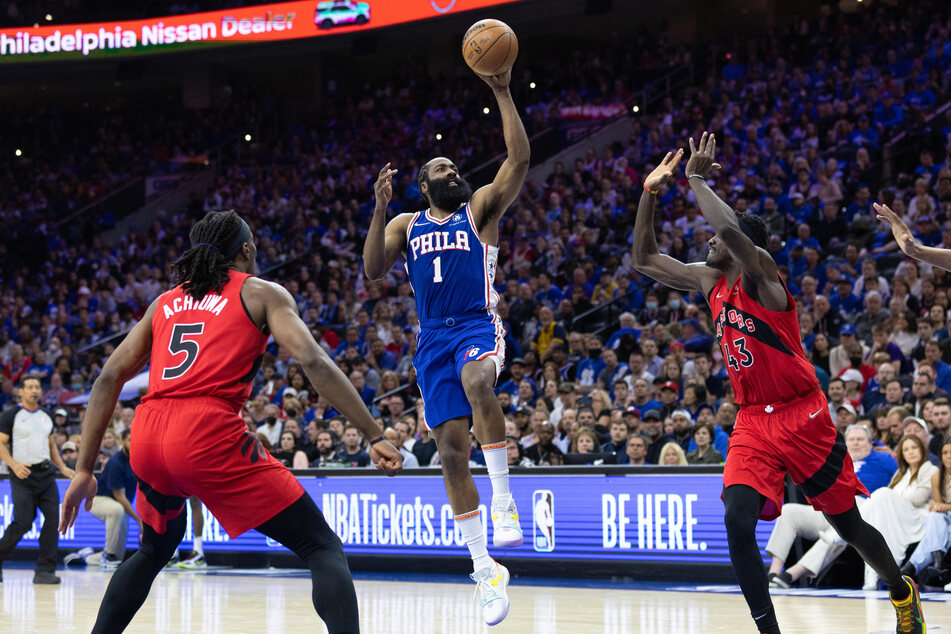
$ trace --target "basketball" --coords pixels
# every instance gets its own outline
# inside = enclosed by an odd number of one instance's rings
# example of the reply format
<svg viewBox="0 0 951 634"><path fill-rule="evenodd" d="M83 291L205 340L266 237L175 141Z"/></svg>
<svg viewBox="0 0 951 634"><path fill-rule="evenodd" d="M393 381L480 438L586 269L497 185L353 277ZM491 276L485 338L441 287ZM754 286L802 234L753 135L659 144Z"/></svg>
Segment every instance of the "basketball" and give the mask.
<svg viewBox="0 0 951 634"><path fill-rule="evenodd" d="M518 54L518 43L515 33L507 24L495 19L484 19L475 23L467 30L463 39L462 51L466 64L476 73L484 75L496 75L504 73L511 69Z"/></svg>

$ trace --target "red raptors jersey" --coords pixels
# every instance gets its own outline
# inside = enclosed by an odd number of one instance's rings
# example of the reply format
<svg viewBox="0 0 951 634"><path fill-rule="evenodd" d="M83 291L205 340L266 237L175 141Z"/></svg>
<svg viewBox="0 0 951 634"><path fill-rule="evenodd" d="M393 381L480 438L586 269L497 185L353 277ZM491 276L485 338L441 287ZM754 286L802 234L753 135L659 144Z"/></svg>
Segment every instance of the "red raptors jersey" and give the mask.
<svg viewBox="0 0 951 634"><path fill-rule="evenodd" d="M709 301L714 319L715 334L719 343L733 388L736 403L741 406L778 404L789 401L819 389L814 367L806 359L802 347L795 301L787 289L788 310L780 312L772 311L763 307L747 294L741 283L742 276L738 277L732 286L727 285L726 276L722 276L710 293Z"/></svg>
<svg viewBox="0 0 951 634"><path fill-rule="evenodd" d="M142 401L159 398L215 397L232 403L236 411L245 404L250 394L253 379L259 367L268 338L252 321L241 300L240 291L249 275L231 270L229 281L224 285L220 294L210 293L198 301L183 292L180 285L160 296L152 321L152 345L148 395Z"/></svg>

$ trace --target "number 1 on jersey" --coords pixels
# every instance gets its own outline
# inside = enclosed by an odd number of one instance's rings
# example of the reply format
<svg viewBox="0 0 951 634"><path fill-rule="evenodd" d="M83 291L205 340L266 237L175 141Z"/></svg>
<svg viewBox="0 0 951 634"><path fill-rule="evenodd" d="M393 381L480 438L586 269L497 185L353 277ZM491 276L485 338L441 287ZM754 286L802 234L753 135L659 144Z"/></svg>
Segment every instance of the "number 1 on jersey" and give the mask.
<svg viewBox="0 0 951 634"><path fill-rule="evenodd" d="M434 263L434 277L433 279L434 283L439 283L443 281L441 270L441 256L435 258Z"/></svg>

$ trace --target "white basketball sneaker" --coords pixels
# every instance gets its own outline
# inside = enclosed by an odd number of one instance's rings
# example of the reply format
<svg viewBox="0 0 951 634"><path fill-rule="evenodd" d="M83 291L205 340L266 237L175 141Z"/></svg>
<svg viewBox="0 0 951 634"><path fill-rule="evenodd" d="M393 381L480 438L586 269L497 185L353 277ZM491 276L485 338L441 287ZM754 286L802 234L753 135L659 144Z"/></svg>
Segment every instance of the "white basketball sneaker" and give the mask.
<svg viewBox="0 0 951 634"><path fill-rule="evenodd" d="M520 526L518 513L512 494L504 494L493 497L491 512L493 527L493 547L517 547L522 545L524 540L522 530Z"/></svg>
<svg viewBox="0 0 951 634"><path fill-rule="evenodd" d="M476 592L480 595L481 606L483 618L487 625L492 626L499 624L506 618L510 604L506 589L510 579L509 571L504 566L493 561L493 566L484 568L470 575L477 584Z"/></svg>

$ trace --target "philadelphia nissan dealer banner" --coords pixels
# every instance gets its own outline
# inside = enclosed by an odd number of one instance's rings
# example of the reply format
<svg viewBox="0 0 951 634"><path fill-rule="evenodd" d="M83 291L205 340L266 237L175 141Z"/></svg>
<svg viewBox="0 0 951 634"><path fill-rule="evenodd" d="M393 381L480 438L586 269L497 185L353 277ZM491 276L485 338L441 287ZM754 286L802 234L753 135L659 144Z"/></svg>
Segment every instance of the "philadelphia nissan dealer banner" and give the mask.
<svg viewBox="0 0 951 634"><path fill-rule="evenodd" d="M85 23L62 25L39 25L0 29L0 62L16 62L79 59L94 57L120 57L138 54L187 50L216 45L287 40L372 29L515 2L519 0L309 0L268 4L227 10L127 21Z"/></svg>
<svg viewBox="0 0 951 634"><path fill-rule="evenodd" d="M652 562L729 563L723 518L721 473L690 474L681 472L668 475L641 474L607 475L515 475L511 482L526 540L522 548L505 550L505 557ZM466 546L455 526L441 476L402 475L392 479L376 475L298 478L343 542L346 553L366 555L434 555L468 557ZM204 538L206 550L255 551L282 547L254 531L231 540L206 508ZM60 548L104 547L105 524L81 509L75 527L59 541ZM0 480L0 529L12 522L12 503L9 480ZM491 545L491 522L487 520L491 489L487 477L475 477L483 504L481 508ZM39 517L20 545L36 547L41 523ZM772 528L772 522L760 522L757 529L758 542L764 547ZM138 548L138 527L130 522L127 548ZM62 497L69 481L58 480ZM190 518L186 536L191 535Z"/></svg>

